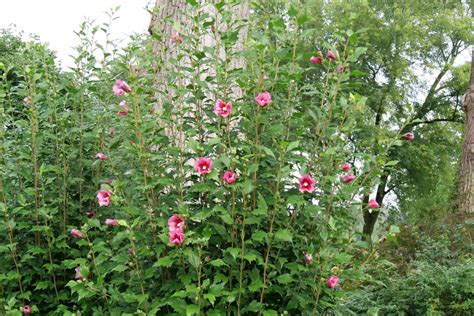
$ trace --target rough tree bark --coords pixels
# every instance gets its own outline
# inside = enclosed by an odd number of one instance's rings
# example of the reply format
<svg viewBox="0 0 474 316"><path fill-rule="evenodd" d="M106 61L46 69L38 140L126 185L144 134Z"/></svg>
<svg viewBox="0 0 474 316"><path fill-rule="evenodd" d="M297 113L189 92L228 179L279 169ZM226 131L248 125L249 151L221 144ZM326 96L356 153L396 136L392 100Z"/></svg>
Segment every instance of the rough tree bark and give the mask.
<svg viewBox="0 0 474 316"><path fill-rule="evenodd" d="M464 131L464 142L462 152L459 177L459 207L461 212L468 218L474 217L474 47L472 51L471 70L471 74L469 88L464 96L463 103L465 112Z"/></svg>
<svg viewBox="0 0 474 316"><path fill-rule="evenodd" d="M226 51L220 49L219 36L209 29L209 32L202 34L192 34L190 15L197 14L197 9L188 4L185 0L156 0L149 27L149 32L153 35L157 35L153 47L153 52L157 59L155 69L156 102L153 110L159 114L162 113L165 102L177 103L171 100L176 92L168 87L167 79L169 72L177 69L169 62L177 58L179 51L188 45L185 37L183 43L176 43L171 40L176 33L175 25L178 25L186 37L199 38L201 49L205 47L218 47L218 58L223 62L226 58ZM242 0L239 4L228 8L232 13L232 23L241 21L244 23L240 30L238 38L231 49L232 53L242 51L248 32L247 22L250 10L250 0ZM165 133L175 142L178 147L183 147L185 143L184 133L176 129L180 122L179 115L171 114L171 124L165 128ZM215 28L222 32L227 31L227 26L220 22L221 18L214 5L218 0L210 0L205 3L199 9L215 19L216 23ZM230 68L245 68L245 62L238 54L234 54L230 61ZM233 93L232 100L239 99L242 95L239 87L231 84L230 89ZM214 77L217 71L211 65L202 76L201 80L208 76ZM182 71L183 77L174 82L178 86L184 86L190 82ZM191 67L191 61L186 56L178 61L183 68ZM211 88L205 95L212 100L214 95ZM187 115L193 115L190 111Z"/></svg>

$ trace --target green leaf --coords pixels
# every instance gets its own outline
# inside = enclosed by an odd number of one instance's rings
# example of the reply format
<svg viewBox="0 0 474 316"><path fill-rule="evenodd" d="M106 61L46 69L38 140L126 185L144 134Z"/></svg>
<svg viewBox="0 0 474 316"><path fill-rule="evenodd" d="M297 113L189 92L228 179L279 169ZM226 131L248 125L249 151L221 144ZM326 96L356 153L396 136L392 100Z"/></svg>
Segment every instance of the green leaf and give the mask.
<svg viewBox="0 0 474 316"><path fill-rule="evenodd" d="M194 7L197 7L198 5L198 4L197 0L186 0L187 3Z"/></svg>
<svg viewBox="0 0 474 316"><path fill-rule="evenodd" d="M125 265L117 265L111 270L113 271L122 272L127 270L129 268Z"/></svg>
<svg viewBox="0 0 474 316"><path fill-rule="evenodd" d="M198 306L193 304L190 304L186 306L186 315L189 316L194 315L199 313L199 308Z"/></svg>
<svg viewBox="0 0 474 316"><path fill-rule="evenodd" d="M256 241L260 241L258 242L265 240L267 237L267 233L261 230L256 230L252 235L252 240Z"/></svg>
<svg viewBox="0 0 474 316"><path fill-rule="evenodd" d="M118 224L121 226L128 227L128 225L126 221L127 220L117 220Z"/></svg>
<svg viewBox="0 0 474 316"><path fill-rule="evenodd" d="M155 265L159 267L160 266L167 267L171 267L173 263L173 259L171 257L167 256L166 257L162 257L158 259L157 263Z"/></svg>
<svg viewBox="0 0 474 316"><path fill-rule="evenodd" d="M393 166L398 164L399 162L400 161L393 160L388 162L384 165L387 166Z"/></svg>
<svg viewBox="0 0 474 316"><path fill-rule="evenodd" d="M275 240L280 241L291 242L292 240L292 236L291 232L287 229L280 229L276 232L275 236Z"/></svg>
<svg viewBox="0 0 474 316"><path fill-rule="evenodd" d="M282 284L286 284L291 283L293 279L292 279L291 275L287 273L288 274L284 274L277 277L277 281Z"/></svg>
<svg viewBox="0 0 474 316"><path fill-rule="evenodd" d="M390 233L395 234L396 234L400 233L400 229L399 227L395 225L391 225L390 228Z"/></svg>
<svg viewBox="0 0 474 316"><path fill-rule="evenodd" d="M209 262L212 266L219 267L224 266L228 266L228 264L227 264L221 259L217 259L213 260Z"/></svg>
<svg viewBox="0 0 474 316"><path fill-rule="evenodd" d="M203 297L208 300L210 301L208 302L212 303L210 304L214 306L214 304L216 300L216 299L215 295L208 293L206 294L204 294Z"/></svg>
<svg viewBox="0 0 474 316"><path fill-rule="evenodd" d="M289 144L286 150L288 151L286 152L291 152L291 151L299 146L299 141L294 141L290 143Z"/></svg>

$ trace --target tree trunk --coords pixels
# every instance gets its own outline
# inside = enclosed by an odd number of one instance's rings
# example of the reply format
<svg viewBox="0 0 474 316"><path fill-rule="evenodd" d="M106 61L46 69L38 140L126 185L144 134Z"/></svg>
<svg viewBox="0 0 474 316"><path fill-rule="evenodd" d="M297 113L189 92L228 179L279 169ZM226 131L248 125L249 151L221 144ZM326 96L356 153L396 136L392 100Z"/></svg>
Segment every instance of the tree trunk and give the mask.
<svg viewBox="0 0 474 316"><path fill-rule="evenodd" d="M238 5L226 7L232 14L232 24L240 24L239 36L234 45L227 52L221 47L219 35L231 30L231 26L223 24L220 14L215 8L214 3L218 3L218 0L211 0L199 8L193 7L184 0L156 0L149 28L149 32L155 37L153 52L156 57L155 76L154 85L156 89L154 110L161 119L165 103L180 104L173 98L176 96L175 89L170 89L167 80L171 72L180 74L175 78L174 85L183 87L189 84L189 76L183 68L192 68L190 59L187 55L186 49L190 49L191 38L198 39L199 43L197 49L204 52L206 47L213 47L217 49L216 62L223 63L228 58L227 54L231 54L228 70L245 67L244 59L237 53L243 50L248 31L247 22L250 11L250 0L244 0ZM178 147L183 148L185 144L184 132L178 128L183 118L181 114L176 114L181 110L176 106L169 115L169 120L164 126L164 132ZM192 16L204 13L214 18L216 24L206 32L197 34L193 30L193 23ZM230 84L229 89L233 96L225 96L232 100L236 100L242 97L242 92L236 84ZM206 81L207 77L216 77L217 69L211 65L205 65L208 67L205 73L199 74L201 81ZM171 40L177 33L177 27L182 31L180 35L184 37L182 43ZM213 86L205 92L206 97L212 100L216 98ZM195 109L186 113L186 117L193 116L198 110L198 104ZM220 32L215 32L216 28ZM205 114L201 111L201 116Z"/></svg>
<svg viewBox="0 0 474 316"><path fill-rule="evenodd" d="M465 112L464 133L464 142L462 152L459 179L459 210L469 218L474 217L474 49L473 47L472 56L470 85L463 99L463 103Z"/></svg>

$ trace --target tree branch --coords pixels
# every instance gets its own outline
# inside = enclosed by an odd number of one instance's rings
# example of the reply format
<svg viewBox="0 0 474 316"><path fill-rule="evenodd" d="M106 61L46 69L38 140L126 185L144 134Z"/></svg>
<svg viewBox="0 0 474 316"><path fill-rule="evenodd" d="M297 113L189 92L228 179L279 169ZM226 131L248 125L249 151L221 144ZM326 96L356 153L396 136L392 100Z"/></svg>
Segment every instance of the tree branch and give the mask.
<svg viewBox="0 0 474 316"><path fill-rule="evenodd" d="M441 118L430 120L421 121L417 121L412 123L410 123L407 125L415 126L423 124L431 124L439 122L450 122L463 123L461 122L463 121L458 118L452 117L454 118Z"/></svg>

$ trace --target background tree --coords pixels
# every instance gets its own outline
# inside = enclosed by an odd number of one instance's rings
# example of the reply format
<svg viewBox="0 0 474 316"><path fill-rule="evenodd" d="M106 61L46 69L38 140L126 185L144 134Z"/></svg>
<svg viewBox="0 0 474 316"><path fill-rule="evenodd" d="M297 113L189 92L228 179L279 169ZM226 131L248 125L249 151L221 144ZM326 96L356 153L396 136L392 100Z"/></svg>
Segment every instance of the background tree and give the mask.
<svg viewBox="0 0 474 316"><path fill-rule="evenodd" d="M473 49L471 65L471 73L469 86L463 98L463 102L465 113L464 136L464 142L462 150L461 163L460 167L459 180L460 210L464 213L467 218L472 218L474 211L474 165L473 167L474 159L474 49Z"/></svg>
<svg viewBox="0 0 474 316"><path fill-rule="evenodd" d="M355 152L380 152L383 142L368 143L365 139L372 134L383 136L391 135L402 127L401 134L411 131L415 132L416 138L414 142L400 147L394 147L388 154L387 161L400 161L397 165L388 166L378 177L378 183L371 192L366 192L362 200L367 201L370 195L382 205L389 204L385 199L391 191L399 200L403 216L414 209L406 206L419 205L424 212L440 203L440 199L421 202L426 191L435 192L439 182L446 183L446 176L453 187L455 179L452 164L448 166L442 159L430 160L431 165L422 163L427 168L416 171L415 164L409 157L416 151L423 155L418 157L435 157L441 152L448 154L450 161L456 161L456 151L448 151L446 144L459 142L459 130L462 119L460 103L455 101L460 99L459 90L452 90L450 83L454 61L472 40L472 35L469 31L471 20L462 1L437 2L432 5L421 1L407 2L389 2L367 1L343 2L336 1L319 6L315 4L310 7L312 12L320 12L316 17L321 17L321 21L311 19L314 26L322 29L312 42L317 45L319 38L332 37L338 30L350 28L368 30L360 41L367 49L362 62L352 68L357 76L361 75L365 83L360 88L360 94L368 97L367 104L374 114L359 124L364 127L353 135L353 147ZM370 212L366 209L364 213L363 235L369 236L373 233L380 212ZM437 129L442 129L443 133L437 135L439 141L427 147L423 146L423 150L414 148L421 146L428 134ZM410 179L424 179L424 186L411 186L410 191L406 190L407 171L411 174ZM449 194L444 194L444 204L451 199ZM442 172L426 172L428 167Z"/></svg>

